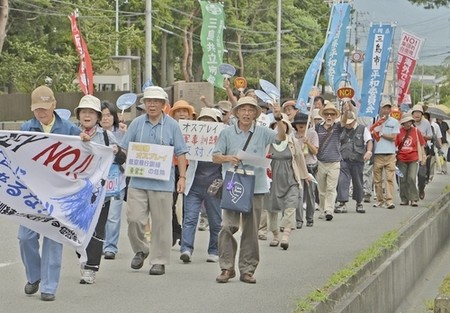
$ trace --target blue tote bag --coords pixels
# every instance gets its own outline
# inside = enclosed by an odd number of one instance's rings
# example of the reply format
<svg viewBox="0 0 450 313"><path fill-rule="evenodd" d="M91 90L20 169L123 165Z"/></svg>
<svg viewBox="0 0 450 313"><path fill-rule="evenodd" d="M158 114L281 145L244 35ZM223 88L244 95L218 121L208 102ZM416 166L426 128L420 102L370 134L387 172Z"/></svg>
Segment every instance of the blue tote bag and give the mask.
<svg viewBox="0 0 450 313"><path fill-rule="evenodd" d="M233 170L227 170L223 184L222 196L220 206L223 209L234 211L245 214L251 213L252 207L252 203L254 194L255 182L254 172L243 169L239 169L235 167Z"/></svg>

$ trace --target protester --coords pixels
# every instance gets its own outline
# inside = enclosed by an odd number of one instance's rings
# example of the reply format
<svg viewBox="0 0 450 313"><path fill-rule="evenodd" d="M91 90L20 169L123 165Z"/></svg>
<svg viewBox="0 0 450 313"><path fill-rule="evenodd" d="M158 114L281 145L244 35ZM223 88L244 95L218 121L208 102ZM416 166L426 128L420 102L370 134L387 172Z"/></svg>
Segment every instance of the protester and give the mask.
<svg viewBox="0 0 450 313"><path fill-rule="evenodd" d="M323 97L319 95L320 96L315 96L313 101L314 109L318 109L318 110L322 109L325 105L325 101Z"/></svg>
<svg viewBox="0 0 450 313"><path fill-rule="evenodd" d="M125 164L126 157L119 147L116 139L112 132L105 130L99 126L99 122L102 118L101 101L97 98L91 95L86 95L81 98L79 103L74 111L76 116L80 123L80 127L81 131L80 136L83 141L89 141L108 146L112 146L115 155L114 162L120 165ZM105 236L105 226L107 221L111 198L106 197L103 204L95 230L89 243L86 249L87 255L87 262L81 266L81 275L80 284L94 284L96 277L96 273L99 269L103 248L103 244Z"/></svg>
<svg viewBox="0 0 450 313"><path fill-rule="evenodd" d="M396 150L394 141L397 135L400 131L399 122L394 118L390 116L392 105L390 102L385 102L381 104L380 119L371 126L372 136L375 139L373 173L375 193L377 198L377 202L373 207L385 207L389 209L395 209L395 204L393 203L394 187L395 167L396 159L395 154ZM383 170L385 174L385 194L383 191Z"/></svg>
<svg viewBox="0 0 450 313"><path fill-rule="evenodd" d="M294 100L291 100L284 102L282 106L282 112L286 114L290 122L292 122L293 121L296 114L299 111L297 107L296 109L296 103Z"/></svg>
<svg viewBox="0 0 450 313"><path fill-rule="evenodd" d="M182 120L193 120L195 111L193 106L190 105L187 101L183 100L177 100L174 104L170 110L169 115L177 121ZM182 228L178 220L176 204L177 204L179 194L176 190L176 185L173 194L172 217L172 245L175 245L177 241L181 239L182 233ZM175 182L178 182L179 178L179 173L177 161L177 157L174 157L175 178Z"/></svg>
<svg viewBox="0 0 450 313"><path fill-rule="evenodd" d="M347 102L343 107L343 113L340 123L336 122L340 115L334 104L329 103L320 110L320 116L325 120L314 127L319 137L319 148L317 156L318 160L318 170L317 177L319 196L319 209L320 213L319 218L331 221L333 217L334 206L337 194L336 189L339 176L341 156L339 146L340 137L344 126L347 120L347 113L351 108Z"/></svg>
<svg viewBox="0 0 450 313"><path fill-rule="evenodd" d="M149 275L165 275L165 264L169 264L172 233L172 213L173 195L175 183L175 172L172 165L169 181L146 178L134 177L130 179L128 190L128 206L127 215L129 240L135 255L131 263L131 269L141 269L150 251L150 261L151 267ZM132 121L120 144L123 149L128 149L130 142L136 142L174 147L174 153L178 160L179 178L176 185L176 191L180 193L184 192L186 176L186 154L188 150L186 146L178 123L162 111L166 100L166 94L162 88L157 86L152 86L144 90L141 101L145 106L146 114L139 116ZM145 236L145 226L148 222L150 213L152 236L150 248Z"/></svg>
<svg viewBox="0 0 450 313"><path fill-rule="evenodd" d="M47 237L43 237L42 250L40 255L39 248L39 242L40 234L24 226L19 226L18 236L21 256L25 269L27 280L24 290L25 294L30 295L37 293L40 285L41 293L41 300L46 301L54 301L59 282L62 258L63 245ZM68 135L77 135L81 132L76 125L69 121L63 119L55 112L56 102L53 91L45 85L35 88L31 95L31 107L34 117L21 125L20 130Z"/></svg>
<svg viewBox="0 0 450 313"><path fill-rule="evenodd" d="M317 133L313 127L306 130L308 115L298 112L291 123L296 132L295 137L299 140L300 148L303 153L308 171L316 180L318 165L317 154L319 146L319 139ZM311 182L307 184L306 180L303 180L303 201L297 209L296 212L296 228L298 229L302 227L303 223L303 203L306 203L306 227L312 227L314 223L314 216L316 197L315 193L317 192L317 185Z"/></svg>
<svg viewBox="0 0 450 313"><path fill-rule="evenodd" d="M228 210L223 210L222 228L219 234L219 260L221 273L215 280L220 283L225 283L235 276L235 258L237 251L237 242L233 235L239 230L240 223L242 217L242 229L239 259L240 280L247 283L257 283L254 274L259 262L258 229L264 196L269 190L266 177L266 169L262 167L255 167L245 164L245 168L254 169L256 182L255 186L252 211L248 214L242 214ZM267 145L284 141L286 137L284 124L281 120L279 104L274 105L274 116L277 121L278 128L277 132L268 128L255 125L255 121L261 113L261 109L253 97L242 97L232 111L233 115L237 117L237 123L223 130L220 134L213 152L213 162L223 165L223 172L239 164L240 160L237 156L238 151L242 149L250 134L252 134L246 151L261 158L265 158Z"/></svg>
<svg viewBox="0 0 450 313"><path fill-rule="evenodd" d="M347 213L346 203L348 202L349 198L350 183L352 183L352 197L356 202L356 212L361 213L366 213L362 203L363 199L363 176L364 162L371 158L373 145L372 138L368 129L363 125L357 124L355 112L349 112L345 127L340 137L340 151L342 159L340 163L340 171L337 189L337 205L333 213Z"/></svg>
<svg viewBox="0 0 450 313"><path fill-rule="evenodd" d="M115 257L118 252L118 243L120 232L122 209L126 188L126 177L123 173L123 166L119 173L119 184L120 193L110 200L110 204L108 216L105 228L105 240L103 246L104 259L115 259ZM123 135L126 131L127 125L119 120L119 118L116 107L108 101L103 101L101 105L102 114L101 117L100 124L103 129L112 132L118 143L122 139Z"/></svg>
<svg viewBox="0 0 450 313"><path fill-rule="evenodd" d="M429 145L430 151L430 156L427 160L427 182L431 182L434 178L435 168L438 164L439 167L439 171L441 171L439 162L436 162L437 158L436 155L441 155L443 154L441 150L442 146L442 134L439 126L436 122L432 120L429 112L424 112L423 115L425 119L429 121L431 126L432 132L432 138Z"/></svg>
<svg viewBox="0 0 450 313"><path fill-rule="evenodd" d="M417 208L419 196L416 184L416 180L418 168L418 163L425 163L424 159L425 153L424 149L425 141L420 131L417 127L413 127L414 119L411 114L406 113L400 121L401 127L400 132L397 136L395 142L398 151L397 154L397 166L401 174L399 178L400 198L401 200L400 205L410 205Z"/></svg>
<svg viewBox="0 0 450 313"><path fill-rule="evenodd" d="M220 164L216 164L208 161L201 161L191 160L186 175L186 183L184 203L183 228L180 252L181 252L180 259L185 263L189 263L194 250L194 246L195 234L200 212L202 205L205 207L209 226L210 238L209 240L207 262L217 262L219 258L218 253L218 236L221 226L220 192L218 195L212 195L208 193L208 189L215 180L221 179L222 175L221 171L222 169ZM217 117L212 108L202 108L199 116L197 120L207 122L217 122Z"/></svg>
<svg viewBox="0 0 450 313"><path fill-rule="evenodd" d="M441 149L445 155L444 156L444 161L441 168L442 172L440 173L444 174L448 174L447 162L450 161L446 159L448 154L449 146L448 142L447 135L450 134L450 129L448 125L444 120L438 118L437 117L436 122L439 126L441 131L442 137L441 142L442 140L442 147Z"/></svg>
<svg viewBox="0 0 450 313"><path fill-rule="evenodd" d="M269 229L275 235L269 245L273 247L280 245L286 251L289 246L289 238L292 228L294 228L295 214L297 208L301 206L302 180L307 180L308 185L311 180L308 173L303 153L297 139L291 135L293 130L287 115L283 115L283 122L285 123L288 135L285 140L280 143L272 143L269 147L269 155L272 161L271 163L272 181L269 195L268 208ZM280 211L282 213L281 226L283 230L281 243L278 234L278 217ZM278 128L278 122L271 123L271 128Z"/></svg>
<svg viewBox="0 0 450 313"><path fill-rule="evenodd" d="M423 113L424 113L422 105L417 104L413 106L411 113L414 120L414 125L419 129L423 136L426 142L425 149L427 159L425 164L420 166L418 173L418 180L417 178L419 193L419 198L422 200L425 196L425 187L427 183L431 158L432 154L434 154L434 149L432 145L431 139L433 138L433 130L429 121L423 117Z"/></svg>
<svg viewBox="0 0 450 313"><path fill-rule="evenodd" d="M310 116L311 116L311 123L312 123L314 127L324 121L323 117L319 115L320 109L313 109Z"/></svg>

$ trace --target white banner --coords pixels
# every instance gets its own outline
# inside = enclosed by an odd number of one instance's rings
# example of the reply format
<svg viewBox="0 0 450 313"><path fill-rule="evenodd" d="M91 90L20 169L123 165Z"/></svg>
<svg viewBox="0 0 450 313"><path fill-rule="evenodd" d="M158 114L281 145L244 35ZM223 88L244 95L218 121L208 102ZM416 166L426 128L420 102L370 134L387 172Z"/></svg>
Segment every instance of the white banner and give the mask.
<svg viewBox="0 0 450 313"><path fill-rule="evenodd" d="M125 176L136 177L154 179L158 180L169 181L171 172L174 153L174 147L172 146L134 142L130 142L127 152L127 156L125 172Z"/></svg>
<svg viewBox="0 0 450 313"><path fill-rule="evenodd" d="M80 262L85 262L86 258L85 249L89 242L93 233L102 207L105 194L104 184L113 158L112 148L88 142L82 142L78 136L71 136L34 132L0 131L0 215L31 229L45 236L63 244L73 246L81 255Z"/></svg>
<svg viewBox="0 0 450 313"><path fill-rule="evenodd" d="M196 121L186 120L180 120L179 123L185 143L188 149L186 156L187 160L195 160L212 162L212 152L218 139L219 134L226 126L225 124L217 122Z"/></svg>

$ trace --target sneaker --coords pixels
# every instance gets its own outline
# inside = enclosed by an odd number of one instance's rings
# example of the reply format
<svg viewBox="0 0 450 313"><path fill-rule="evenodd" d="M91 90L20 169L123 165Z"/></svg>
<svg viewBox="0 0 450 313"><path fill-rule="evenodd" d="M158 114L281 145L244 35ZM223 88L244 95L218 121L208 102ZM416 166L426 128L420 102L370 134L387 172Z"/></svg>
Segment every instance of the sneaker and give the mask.
<svg viewBox="0 0 450 313"><path fill-rule="evenodd" d="M190 263L191 261L191 252L189 251L185 251L183 252L182 252L180 256L180 260L184 261L182 262L185 263Z"/></svg>
<svg viewBox="0 0 450 313"><path fill-rule="evenodd" d="M104 254L104 259L114 260L115 258L115 254L114 252L106 251Z"/></svg>
<svg viewBox="0 0 450 313"><path fill-rule="evenodd" d="M319 213L318 219L325 219L325 216L322 212L320 215Z"/></svg>
<svg viewBox="0 0 450 313"><path fill-rule="evenodd" d="M210 254L209 254L207 258L206 262L213 263L217 263L219 261L219 257L218 255Z"/></svg>
<svg viewBox="0 0 450 313"><path fill-rule="evenodd" d="M199 223L198 230L201 231L205 231L208 227L209 225L207 217L201 216Z"/></svg>
<svg viewBox="0 0 450 313"><path fill-rule="evenodd" d="M90 269L85 269L83 268L80 270L81 274L80 284L91 284L95 283L95 280L96 272Z"/></svg>
<svg viewBox="0 0 450 313"><path fill-rule="evenodd" d="M370 203L371 201L371 195L369 194L364 194L363 198L363 202L366 203Z"/></svg>
<svg viewBox="0 0 450 313"><path fill-rule="evenodd" d="M235 271L236 270L230 270L222 269L221 273L220 275L216 277L216 282L221 283L227 283L230 279L234 278L236 274Z"/></svg>
<svg viewBox="0 0 450 313"><path fill-rule="evenodd" d="M46 293L41 293L41 300L44 301L53 301L55 300L55 296L54 294Z"/></svg>
<svg viewBox="0 0 450 313"><path fill-rule="evenodd" d="M385 208L390 209L394 209L395 207L395 206L393 203L386 206L388 207Z"/></svg>
<svg viewBox="0 0 450 313"><path fill-rule="evenodd" d="M366 212L362 204L363 203L358 203L356 206L356 212L359 213L364 213Z"/></svg>
<svg viewBox="0 0 450 313"><path fill-rule="evenodd" d="M38 291L40 282L40 280L37 281L33 283L31 283L27 282L27 283L24 288L24 290L25 294L30 295L34 294Z"/></svg>
<svg viewBox="0 0 450 313"><path fill-rule="evenodd" d="M331 212L325 212L325 217L326 221L331 221L333 218L333 216Z"/></svg>
<svg viewBox="0 0 450 313"><path fill-rule="evenodd" d="M131 268L134 269L138 269L142 268L143 264L144 264L144 260L148 257L149 253L145 253L141 251L139 252L137 252L131 262Z"/></svg>
<svg viewBox="0 0 450 313"><path fill-rule="evenodd" d="M382 208L385 206L383 202L378 202L374 204L373 207L377 207Z"/></svg>
<svg viewBox="0 0 450 313"><path fill-rule="evenodd" d="M345 202L341 202L335 207L334 212L335 213L347 213L347 210Z"/></svg>

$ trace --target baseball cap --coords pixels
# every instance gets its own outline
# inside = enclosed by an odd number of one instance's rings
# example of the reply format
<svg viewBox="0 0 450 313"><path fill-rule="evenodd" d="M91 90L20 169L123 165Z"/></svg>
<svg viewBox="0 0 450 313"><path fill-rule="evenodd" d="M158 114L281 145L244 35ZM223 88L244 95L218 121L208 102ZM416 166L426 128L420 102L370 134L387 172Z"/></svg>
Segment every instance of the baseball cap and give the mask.
<svg viewBox="0 0 450 313"><path fill-rule="evenodd" d="M46 109L50 109L56 102L53 91L48 87L46 86L42 86L38 87L32 92L31 97L31 111L35 111L34 110L39 108Z"/></svg>

